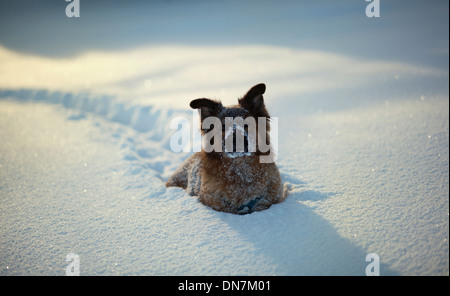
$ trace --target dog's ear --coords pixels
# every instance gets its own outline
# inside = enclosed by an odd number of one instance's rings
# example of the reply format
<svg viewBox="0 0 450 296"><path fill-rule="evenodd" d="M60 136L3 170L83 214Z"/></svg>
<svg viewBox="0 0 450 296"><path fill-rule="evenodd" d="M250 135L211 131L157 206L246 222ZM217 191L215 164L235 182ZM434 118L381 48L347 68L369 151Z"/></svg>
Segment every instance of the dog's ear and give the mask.
<svg viewBox="0 0 450 296"><path fill-rule="evenodd" d="M247 110L251 113L256 117L270 117L264 103L263 95L265 92L266 88L265 84L261 83L252 87L245 95L243 98L239 99L239 103L241 107Z"/></svg>
<svg viewBox="0 0 450 296"><path fill-rule="evenodd" d="M190 102L190 107L194 109L199 109L199 110L201 117L201 121L202 121L206 118L212 116L217 116L220 111L223 107L221 103L222 102L211 100L212 99L200 98L194 100Z"/></svg>

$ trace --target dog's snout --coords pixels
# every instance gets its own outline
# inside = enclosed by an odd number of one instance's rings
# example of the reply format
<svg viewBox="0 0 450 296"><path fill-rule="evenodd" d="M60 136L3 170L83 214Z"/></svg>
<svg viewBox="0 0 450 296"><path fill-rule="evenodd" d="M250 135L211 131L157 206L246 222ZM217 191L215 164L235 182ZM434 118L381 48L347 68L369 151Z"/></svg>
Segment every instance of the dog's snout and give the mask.
<svg viewBox="0 0 450 296"><path fill-rule="evenodd" d="M249 152L249 142L248 135L244 128L240 125L234 124L231 128L231 126L225 131L224 136L224 140L225 152Z"/></svg>
<svg viewBox="0 0 450 296"><path fill-rule="evenodd" d="M246 134L242 135L238 135L235 131L235 133L233 133L233 152L249 152L248 146L249 146L248 136ZM237 142L241 139L243 139L243 147L240 147Z"/></svg>

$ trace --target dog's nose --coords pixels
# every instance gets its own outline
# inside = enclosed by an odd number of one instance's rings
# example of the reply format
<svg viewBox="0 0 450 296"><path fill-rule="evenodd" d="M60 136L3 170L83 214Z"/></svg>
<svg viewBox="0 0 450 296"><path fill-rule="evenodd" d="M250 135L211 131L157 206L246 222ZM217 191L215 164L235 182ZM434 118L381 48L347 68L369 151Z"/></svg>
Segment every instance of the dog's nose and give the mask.
<svg viewBox="0 0 450 296"><path fill-rule="evenodd" d="M249 152L248 145L248 136L245 134L241 135L237 135L236 131L234 134L233 132L233 152ZM238 140L242 139L243 137L243 150L241 145L241 147L238 147L237 143Z"/></svg>
<svg viewBox="0 0 450 296"><path fill-rule="evenodd" d="M243 127L239 125L233 125L233 127L231 127L227 130L225 131L224 140L225 148L225 152L249 152L249 142L247 133Z"/></svg>

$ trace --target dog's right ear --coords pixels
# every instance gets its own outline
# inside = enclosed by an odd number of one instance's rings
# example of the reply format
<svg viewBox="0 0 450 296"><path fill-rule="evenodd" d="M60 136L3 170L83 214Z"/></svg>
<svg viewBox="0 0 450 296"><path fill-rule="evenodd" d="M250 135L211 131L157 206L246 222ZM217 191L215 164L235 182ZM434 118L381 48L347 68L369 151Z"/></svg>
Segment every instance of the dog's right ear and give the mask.
<svg viewBox="0 0 450 296"><path fill-rule="evenodd" d="M246 94L244 97L238 100L240 106L250 112L253 116L258 117L269 117L269 114L265 106L263 96L265 92L266 88L265 84L261 83L252 87Z"/></svg>
<svg viewBox="0 0 450 296"><path fill-rule="evenodd" d="M223 107L223 106L220 101L215 101L210 99L203 98L197 99L196 99L192 101L191 100L190 107L194 109L199 109L199 112L201 117L201 121L202 121L206 118L212 116L217 116L220 111Z"/></svg>

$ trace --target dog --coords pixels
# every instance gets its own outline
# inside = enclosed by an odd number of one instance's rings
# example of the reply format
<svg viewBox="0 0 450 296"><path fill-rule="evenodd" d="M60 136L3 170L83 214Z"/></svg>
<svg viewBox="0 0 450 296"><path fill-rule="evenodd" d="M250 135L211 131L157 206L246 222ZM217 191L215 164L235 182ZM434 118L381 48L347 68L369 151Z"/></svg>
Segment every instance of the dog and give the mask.
<svg viewBox="0 0 450 296"><path fill-rule="evenodd" d="M191 196L197 196L201 203L218 211L236 214L246 214L267 209L273 204L280 203L286 198L288 192L284 190L278 168L273 161L261 161L261 157L270 157L272 150L262 152L261 145L267 143L260 143L249 136L249 126L227 125L227 120L241 118L246 121L255 123L257 132L269 139L270 116L265 106L263 96L267 87L262 83L252 87L242 98L238 99L238 105L224 107L220 101L202 98L191 101L191 108L199 110L202 130L202 138L216 149L207 152L203 146L201 151L195 153L183 162L166 183L166 187L183 187ZM204 123L211 118L223 128L214 134L210 125ZM243 144L244 150L236 151L238 134L244 138ZM224 142L231 143L227 139L233 133L233 150L226 149ZM209 134L220 136L220 141L215 137Z"/></svg>

